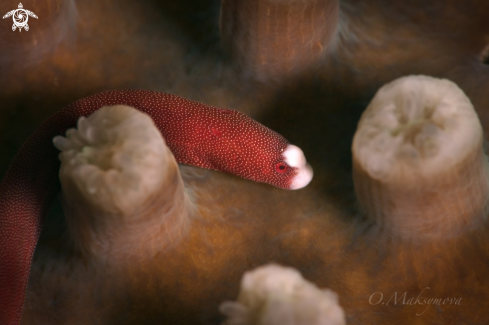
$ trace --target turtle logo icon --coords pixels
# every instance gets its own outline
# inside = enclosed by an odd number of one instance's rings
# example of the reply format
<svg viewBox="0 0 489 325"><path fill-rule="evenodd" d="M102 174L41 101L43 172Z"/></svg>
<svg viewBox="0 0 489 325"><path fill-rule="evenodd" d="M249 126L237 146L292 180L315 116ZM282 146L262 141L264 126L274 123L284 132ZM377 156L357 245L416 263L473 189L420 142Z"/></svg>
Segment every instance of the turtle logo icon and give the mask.
<svg viewBox="0 0 489 325"><path fill-rule="evenodd" d="M13 10L4 15L3 18L4 19L8 17L13 16L13 20L14 24L12 26L12 30L14 31L18 28L20 33L22 28L24 28L27 32L29 29L29 27L27 23L28 21L28 16L30 16L37 19L39 17L32 12L28 10L23 9L23 4L19 2L18 9Z"/></svg>

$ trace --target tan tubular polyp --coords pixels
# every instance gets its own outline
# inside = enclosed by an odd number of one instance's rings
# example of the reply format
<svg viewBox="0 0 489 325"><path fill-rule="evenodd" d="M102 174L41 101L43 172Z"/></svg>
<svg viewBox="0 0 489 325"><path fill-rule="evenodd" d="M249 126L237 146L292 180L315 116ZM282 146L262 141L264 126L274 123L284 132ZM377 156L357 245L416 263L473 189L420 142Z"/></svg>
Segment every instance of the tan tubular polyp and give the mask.
<svg viewBox="0 0 489 325"><path fill-rule="evenodd" d="M243 72L260 80L278 79L296 73L300 73L302 69L307 69L320 61L330 48L336 35L339 13L339 2L335 0L223 0L221 4L220 30L223 45Z"/></svg>
<svg viewBox="0 0 489 325"><path fill-rule="evenodd" d="M120 262L130 260L130 256L141 258L154 256L155 253L173 246L181 237L187 228L188 218L187 206L188 202L177 163L150 117L133 108L125 106L114 106L102 108L78 123L78 130L67 131L67 138L56 137L54 143L63 152L59 155L62 162L60 173L63 207L72 239L76 248L86 254L103 260L116 258Z"/></svg>
<svg viewBox="0 0 489 325"><path fill-rule="evenodd" d="M389 232L407 236L445 236L456 235L481 223L487 213L489 190L487 159L483 151L482 128L470 101L456 85L450 81L422 76L411 76L398 79L380 89L363 115L353 141L353 179L359 204L365 215ZM389 114L399 117L397 121L389 118Z"/></svg>
<svg viewBox="0 0 489 325"><path fill-rule="evenodd" d="M247 272L243 276L237 301L224 301L218 309L228 318L221 324L226 325L281 325L285 324L292 325L346 325L345 314L339 303L338 295L329 289L320 289L314 284L303 278L301 274L295 269L274 264L268 264Z"/></svg>

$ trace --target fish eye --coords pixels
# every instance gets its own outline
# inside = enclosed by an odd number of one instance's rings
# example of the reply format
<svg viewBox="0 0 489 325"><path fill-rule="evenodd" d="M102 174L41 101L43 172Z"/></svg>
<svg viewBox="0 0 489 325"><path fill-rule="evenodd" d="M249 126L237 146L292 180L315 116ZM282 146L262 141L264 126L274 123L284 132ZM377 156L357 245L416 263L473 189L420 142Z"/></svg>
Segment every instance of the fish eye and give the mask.
<svg viewBox="0 0 489 325"><path fill-rule="evenodd" d="M288 169L288 165L285 162L281 161L277 163L276 162L275 168L278 173L282 174L286 173Z"/></svg>

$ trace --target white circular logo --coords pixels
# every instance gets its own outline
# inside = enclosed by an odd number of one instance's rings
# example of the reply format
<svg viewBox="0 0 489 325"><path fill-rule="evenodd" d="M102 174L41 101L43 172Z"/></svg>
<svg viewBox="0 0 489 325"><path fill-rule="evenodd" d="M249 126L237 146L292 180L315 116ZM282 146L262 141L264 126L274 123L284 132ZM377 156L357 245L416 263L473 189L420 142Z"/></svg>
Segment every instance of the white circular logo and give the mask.
<svg viewBox="0 0 489 325"><path fill-rule="evenodd" d="M28 10L23 9L23 7L22 3L19 3L18 8L9 12L3 16L3 19L11 16L13 17L13 21L12 30L15 31L18 27L19 33L23 27L27 32L29 29L29 27L27 23L28 21L28 17L30 16L37 19L39 17L32 12Z"/></svg>

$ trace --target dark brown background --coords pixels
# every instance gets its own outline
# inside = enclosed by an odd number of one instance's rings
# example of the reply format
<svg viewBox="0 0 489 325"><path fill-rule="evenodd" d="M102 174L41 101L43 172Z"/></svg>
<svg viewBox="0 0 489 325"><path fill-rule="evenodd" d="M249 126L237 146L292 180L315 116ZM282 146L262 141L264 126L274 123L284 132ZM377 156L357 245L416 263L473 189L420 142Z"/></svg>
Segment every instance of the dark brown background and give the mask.
<svg viewBox="0 0 489 325"><path fill-rule="evenodd" d="M357 213L351 177L351 141L360 115L379 87L394 78L410 74L425 74L454 80L472 100L487 134L489 123L489 66L484 64L481 54L489 43L489 1L347 1L341 2L341 25L336 52L326 59L320 68L271 85L240 79L220 49L218 26L219 0L158 1L96 0L32 1L23 2L24 8L36 13L40 19L29 18L30 31L11 32L12 18L0 21L0 174L4 174L11 159L22 143L46 117L76 99L107 89L139 88L169 92L212 105L239 109L280 133L303 149L315 172L315 178L306 189L293 192L285 191L239 179L233 176L182 166L183 177L200 209L186 238L149 262L131 263L131 268L112 265L95 265L71 253L62 239L63 222L58 205L53 209L36 252L23 317L23 324L217 324L221 319L216 307L222 300L236 298L240 277L245 270L273 261L298 268L306 278L337 292L350 324L487 324L489 303L489 242L486 228L459 237L433 240L402 240L385 235L382 230L368 223ZM368 298L375 292L382 292L386 300L395 293L415 298L426 287L423 296L432 298L462 297L462 305L427 306L401 304L371 305ZM0 15L18 7L18 1L4 0L0 3Z"/></svg>

